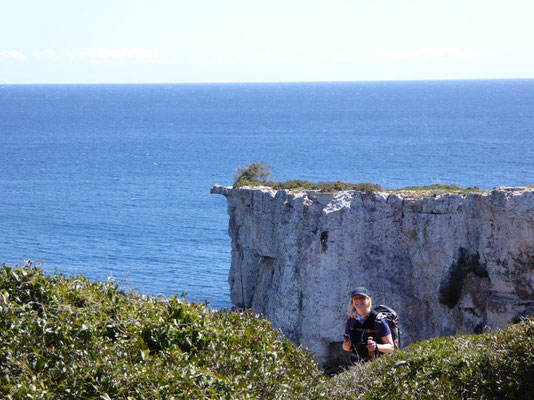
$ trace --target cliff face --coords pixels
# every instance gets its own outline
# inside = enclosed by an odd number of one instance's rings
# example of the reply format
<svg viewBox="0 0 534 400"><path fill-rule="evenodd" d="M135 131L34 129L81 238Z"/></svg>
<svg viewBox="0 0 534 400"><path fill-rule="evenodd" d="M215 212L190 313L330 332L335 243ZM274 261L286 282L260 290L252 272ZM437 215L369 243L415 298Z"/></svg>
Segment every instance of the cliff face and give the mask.
<svg viewBox="0 0 534 400"><path fill-rule="evenodd" d="M341 347L349 293L355 286L366 286L372 292L374 304L388 304L400 314L403 345L437 336L453 334L458 331L470 333L503 326L513 320L534 312L534 190L522 188L500 188L488 194L450 195L412 199L397 194L350 192L324 194L312 191L294 193L266 189L232 189L216 185L211 193L224 195L228 201L229 231L232 241L232 259L229 277L232 304L262 313L294 343L308 347L322 365L336 364L345 359Z"/></svg>

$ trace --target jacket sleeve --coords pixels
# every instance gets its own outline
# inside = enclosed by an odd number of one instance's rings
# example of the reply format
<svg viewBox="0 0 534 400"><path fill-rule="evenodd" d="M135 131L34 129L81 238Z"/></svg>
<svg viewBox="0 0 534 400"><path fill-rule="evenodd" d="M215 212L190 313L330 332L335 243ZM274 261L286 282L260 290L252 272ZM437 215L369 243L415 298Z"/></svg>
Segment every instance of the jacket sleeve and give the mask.
<svg viewBox="0 0 534 400"><path fill-rule="evenodd" d="M390 334L391 334L391 329L390 331L389 325L386 319L384 318L383 318L379 321L377 321L378 333L379 338L381 338Z"/></svg>

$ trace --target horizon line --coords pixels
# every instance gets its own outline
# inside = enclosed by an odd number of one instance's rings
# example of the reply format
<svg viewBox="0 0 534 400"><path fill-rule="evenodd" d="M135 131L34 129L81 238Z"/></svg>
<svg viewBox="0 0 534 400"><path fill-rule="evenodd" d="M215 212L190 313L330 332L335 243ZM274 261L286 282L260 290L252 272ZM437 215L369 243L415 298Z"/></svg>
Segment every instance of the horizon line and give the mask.
<svg viewBox="0 0 534 400"><path fill-rule="evenodd" d="M509 77L505 78L451 78L429 79L400 79L368 80L327 80L279 81L212 81L184 82L64 82L60 83L40 82L10 83L0 82L0 86L15 85L176 85L200 85L204 84L208 85L241 84L292 84L315 83L382 83L405 82L421 82L468 81L525 80L532 80L534 77L516 77L512 78Z"/></svg>

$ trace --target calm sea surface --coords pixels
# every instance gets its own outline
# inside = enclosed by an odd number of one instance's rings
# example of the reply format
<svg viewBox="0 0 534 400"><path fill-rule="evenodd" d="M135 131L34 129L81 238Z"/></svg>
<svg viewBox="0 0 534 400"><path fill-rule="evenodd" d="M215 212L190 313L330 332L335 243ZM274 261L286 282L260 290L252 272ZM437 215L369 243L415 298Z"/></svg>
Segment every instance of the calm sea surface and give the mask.
<svg viewBox="0 0 534 400"><path fill-rule="evenodd" d="M485 80L473 81L256 84L85 85L0 85L0 262L23 264L24 259L39 259L48 272L57 268L68 275L80 272L97 281L112 276L121 284L144 293L170 295L187 291L190 301L209 301L215 307L230 306L227 276L230 263L230 242L227 232L228 219L225 198L208 194L212 184L232 185L235 168L257 160L273 166L272 177L279 180L298 179L317 181L375 182L386 188L441 183L488 188L500 185L512 186L534 184L534 80Z"/></svg>

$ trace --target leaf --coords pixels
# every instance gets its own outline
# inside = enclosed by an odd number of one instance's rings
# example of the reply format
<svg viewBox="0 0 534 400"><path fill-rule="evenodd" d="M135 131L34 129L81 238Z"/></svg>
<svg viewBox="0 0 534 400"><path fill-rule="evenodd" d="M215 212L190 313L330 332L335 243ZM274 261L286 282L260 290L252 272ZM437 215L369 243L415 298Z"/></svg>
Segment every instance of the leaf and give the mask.
<svg viewBox="0 0 534 400"><path fill-rule="evenodd" d="M150 350L148 349L141 349L140 352L142 361L143 360L149 359L148 358L150 354Z"/></svg>
<svg viewBox="0 0 534 400"><path fill-rule="evenodd" d="M247 338L249 338L253 332L253 329L251 325L249 325L245 328L244 333Z"/></svg>
<svg viewBox="0 0 534 400"><path fill-rule="evenodd" d="M9 298L9 292L8 292L4 289L3 291L2 289L1 296L4 304L8 304Z"/></svg>

